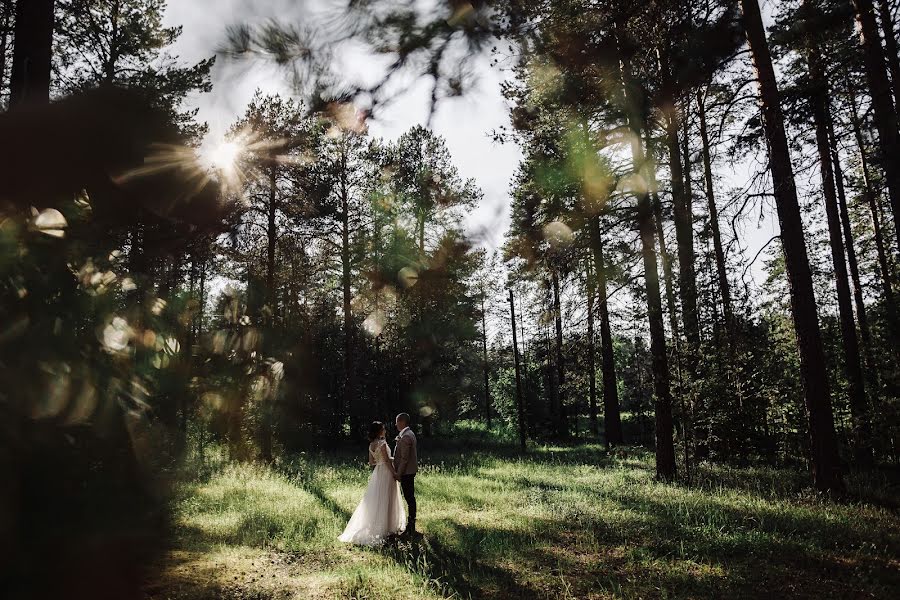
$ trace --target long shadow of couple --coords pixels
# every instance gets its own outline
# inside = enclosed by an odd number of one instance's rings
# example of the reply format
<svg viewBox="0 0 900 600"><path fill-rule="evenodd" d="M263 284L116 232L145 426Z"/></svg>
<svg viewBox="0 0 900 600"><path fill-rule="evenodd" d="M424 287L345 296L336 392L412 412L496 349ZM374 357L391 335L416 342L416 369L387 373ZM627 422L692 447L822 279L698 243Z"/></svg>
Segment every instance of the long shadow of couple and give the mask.
<svg viewBox="0 0 900 600"><path fill-rule="evenodd" d="M443 595L465 598L485 597L485 593L475 580L490 580L493 586L501 588L506 598L536 598L539 594L517 582L514 575L506 570L477 561L465 556L441 542L437 537L416 533L409 536L401 535L390 536L382 546L368 550L389 558L412 573L423 578L433 590ZM312 495L326 508L343 521L349 520L351 514L332 499L313 481L308 481L304 487ZM462 531L466 527L455 522L449 524L455 529Z"/></svg>

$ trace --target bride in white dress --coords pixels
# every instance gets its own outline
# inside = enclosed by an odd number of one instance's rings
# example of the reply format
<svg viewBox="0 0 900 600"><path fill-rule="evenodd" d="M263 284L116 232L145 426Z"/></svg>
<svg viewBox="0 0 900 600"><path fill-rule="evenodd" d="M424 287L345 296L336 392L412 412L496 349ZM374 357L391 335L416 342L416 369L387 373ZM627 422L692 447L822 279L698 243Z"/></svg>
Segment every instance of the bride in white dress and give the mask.
<svg viewBox="0 0 900 600"><path fill-rule="evenodd" d="M355 510L339 540L345 542L368 546L379 545L389 536L402 532L406 526L407 519L389 447L385 439L385 427L383 423L375 421L370 427L369 436L369 465L374 467L365 494Z"/></svg>

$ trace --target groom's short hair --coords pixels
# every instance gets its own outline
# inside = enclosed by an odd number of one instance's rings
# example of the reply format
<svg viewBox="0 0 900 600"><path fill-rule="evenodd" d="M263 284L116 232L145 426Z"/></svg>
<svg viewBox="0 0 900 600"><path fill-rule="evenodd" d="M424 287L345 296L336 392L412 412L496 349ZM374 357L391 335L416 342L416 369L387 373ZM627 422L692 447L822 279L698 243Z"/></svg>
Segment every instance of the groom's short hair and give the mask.
<svg viewBox="0 0 900 600"><path fill-rule="evenodd" d="M403 412L403 413L398 414L396 418L397 421L401 421L407 424L408 426L411 422L410 415L407 413Z"/></svg>

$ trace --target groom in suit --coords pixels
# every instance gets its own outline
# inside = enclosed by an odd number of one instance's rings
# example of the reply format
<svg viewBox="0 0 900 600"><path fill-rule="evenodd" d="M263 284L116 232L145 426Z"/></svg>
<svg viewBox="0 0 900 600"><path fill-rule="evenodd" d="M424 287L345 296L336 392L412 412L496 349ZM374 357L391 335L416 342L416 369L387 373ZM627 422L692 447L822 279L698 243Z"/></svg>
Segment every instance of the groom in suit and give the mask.
<svg viewBox="0 0 900 600"><path fill-rule="evenodd" d="M399 433L396 439L393 460L397 479L400 483L403 496L408 506L408 522L405 534L410 535L416 535L416 505L414 481L417 470L417 443L416 436L410 428L410 416L406 413L400 413L396 418L395 423Z"/></svg>

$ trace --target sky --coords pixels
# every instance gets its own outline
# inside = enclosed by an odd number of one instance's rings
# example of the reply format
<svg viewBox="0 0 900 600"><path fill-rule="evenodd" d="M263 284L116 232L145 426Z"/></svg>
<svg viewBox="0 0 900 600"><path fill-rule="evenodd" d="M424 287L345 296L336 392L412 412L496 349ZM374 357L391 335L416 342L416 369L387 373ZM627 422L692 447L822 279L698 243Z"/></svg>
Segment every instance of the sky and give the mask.
<svg viewBox="0 0 900 600"><path fill-rule="evenodd" d="M465 96L442 100L432 120L431 128L444 139L462 178L473 178L484 193L483 199L467 218L468 229L488 248L498 248L509 223L509 190L511 178L521 157L520 149L513 144L496 144L490 138L491 131L509 123L508 109L499 87L506 74L489 65L487 59L477 63L474 84ZM183 26L183 33L172 50L185 62L193 62L212 56L224 44L227 26L242 23L256 23L274 19L287 23L296 23L300 16L290 17L297 6L304 3L292 0L170 0L164 24ZM258 61L241 65L219 59L212 73L213 92L191 96L189 105L199 109L198 120L208 122L211 140L219 139L227 129L244 111L257 88L267 93L293 94L287 77L273 65ZM425 125L428 118L429 79L424 77L412 88L379 112L376 119L370 120L369 131L373 136L393 140L415 124ZM352 56L345 68L361 73L378 65L364 56Z"/></svg>

